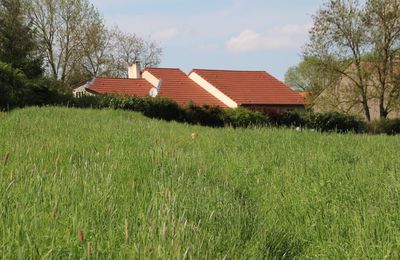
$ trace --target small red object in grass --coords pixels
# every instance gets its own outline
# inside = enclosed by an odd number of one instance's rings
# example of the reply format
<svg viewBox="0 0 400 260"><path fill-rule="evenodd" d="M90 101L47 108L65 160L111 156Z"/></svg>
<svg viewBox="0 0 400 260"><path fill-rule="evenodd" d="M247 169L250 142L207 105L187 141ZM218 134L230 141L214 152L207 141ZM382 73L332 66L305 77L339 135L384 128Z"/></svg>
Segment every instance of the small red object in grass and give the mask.
<svg viewBox="0 0 400 260"><path fill-rule="evenodd" d="M84 241L84 234L82 230L79 230L79 234L78 235L79 240L83 245Z"/></svg>

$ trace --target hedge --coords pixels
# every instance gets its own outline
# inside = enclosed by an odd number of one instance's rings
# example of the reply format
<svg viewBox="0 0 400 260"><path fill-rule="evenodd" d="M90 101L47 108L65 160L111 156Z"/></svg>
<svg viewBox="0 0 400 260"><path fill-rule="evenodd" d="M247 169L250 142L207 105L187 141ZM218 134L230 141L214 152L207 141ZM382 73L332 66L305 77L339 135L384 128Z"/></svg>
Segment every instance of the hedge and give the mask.
<svg viewBox="0 0 400 260"><path fill-rule="evenodd" d="M315 129L322 132L329 132L346 133L348 132L363 133L367 131L367 125L362 119L355 116L349 115L344 114L336 112L331 112L329 113L318 113L311 115L311 119L308 123L308 127Z"/></svg>
<svg viewBox="0 0 400 260"><path fill-rule="evenodd" d="M86 96L79 98L72 98L69 103L70 106L85 108L89 107L94 108L110 108L134 111L143 113L147 117L170 121L174 121L211 127L222 127L226 126L237 127L250 127L275 126L292 128L297 127L312 129L321 132L326 132L345 133L349 132L358 133L373 133L400 134L400 119L394 120L383 120L369 125L361 118L354 116L335 112L325 113L320 113L289 111L283 113L263 114L257 111L253 111L241 108L233 109L224 109L214 106L198 106L191 103L186 106L180 106L176 102L166 98L160 97L155 98L149 97L125 96L102 95L100 96Z"/></svg>
<svg viewBox="0 0 400 260"><path fill-rule="evenodd" d="M369 127L369 132L376 134L384 134L393 135L400 134L400 119L383 119L372 122Z"/></svg>
<svg viewBox="0 0 400 260"><path fill-rule="evenodd" d="M275 126L288 127L297 127L313 129L322 132L327 132L346 133L348 132L363 133L367 131L367 125L364 120L355 116L351 115L344 114L336 112L320 113L314 113L306 111L302 112L294 111L288 111L283 113L273 113L269 114L271 121Z"/></svg>
<svg viewBox="0 0 400 260"><path fill-rule="evenodd" d="M154 98L150 97L123 96L104 95L100 96L85 96L78 98L74 98L68 105L81 108L110 108L134 111L143 113L147 117L172 121L183 122L191 124L195 124L212 127L222 127L226 126L239 127L263 126L269 124L267 117L259 112L242 109L222 109L216 106L199 106L192 104L184 107L169 99L161 97Z"/></svg>

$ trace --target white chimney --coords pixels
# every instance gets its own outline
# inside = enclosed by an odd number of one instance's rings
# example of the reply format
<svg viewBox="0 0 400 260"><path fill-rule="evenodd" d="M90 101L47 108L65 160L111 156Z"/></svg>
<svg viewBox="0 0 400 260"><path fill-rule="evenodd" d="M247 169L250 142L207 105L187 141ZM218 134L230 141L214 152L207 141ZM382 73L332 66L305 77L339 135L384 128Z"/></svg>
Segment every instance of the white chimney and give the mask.
<svg viewBox="0 0 400 260"><path fill-rule="evenodd" d="M135 63L129 66L128 69L128 78L133 79L140 79L141 77L141 71L140 64L139 62L135 62Z"/></svg>

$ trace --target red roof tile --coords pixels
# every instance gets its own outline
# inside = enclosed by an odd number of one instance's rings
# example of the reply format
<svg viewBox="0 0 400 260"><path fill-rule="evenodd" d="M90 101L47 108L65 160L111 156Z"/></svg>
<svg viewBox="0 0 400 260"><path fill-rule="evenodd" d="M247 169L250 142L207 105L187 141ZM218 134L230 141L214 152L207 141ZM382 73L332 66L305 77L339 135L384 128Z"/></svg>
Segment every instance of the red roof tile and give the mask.
<svg viewBox="0 0 400 260"><path fill-rule="evenodd" d="M236 71L195 69L190 73L195 72L234 101L240 105L245 104L255 104L292 105L302 105L306 104L305 99L286 85L280 81L264 71Z"/></svg>
<svg viewBox="0 0 400 260"><path fill-rule="evenodd" d="M89 86L88 90L96 93L105 94L111 94L144 96L149 95L149 92L152 86L147 80L143 79L114 78L95 78L93 82Z"/></svg>
<svg viewBox="0 0 400 260"><path fill-rule="evenodd" d="M307 104L311 103L309 101L310 97L310 93L306 91L302 91L304 92L297 92L306 102Z"/></svg>
<svg viewBox="0 0 400 260"><path fill-rule="evenodd" d="M161 85L159 95L169 98L176 101L178 103L184 105L191 101L198 105L212 105L223 107L227 107L226 105L198 85L193 81L183 72L179 69L173 68L168 69L164 68L148 68L144 70L147 71L158 79L162 79L163 81Z"/></svg>

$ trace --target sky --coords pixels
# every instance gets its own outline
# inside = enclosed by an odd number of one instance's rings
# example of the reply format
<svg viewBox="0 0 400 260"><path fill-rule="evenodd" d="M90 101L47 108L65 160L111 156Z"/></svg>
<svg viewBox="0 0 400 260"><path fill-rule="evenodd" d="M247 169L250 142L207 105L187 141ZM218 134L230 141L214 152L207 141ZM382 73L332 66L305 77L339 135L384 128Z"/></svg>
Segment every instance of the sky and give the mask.
<svg viewBox="0 0 400 260"><path fill-rule="evenodd" d="M185 73L195 68L239 70L265 70L282 81L288 68L297 64L301 61L302 48L308 39L308 32L312 25L312 16L322 4L324 0L140 0L92 0L93 4L97 7L109 26L117 26L123 31L135 34L145 39L156 41L163 50L162 61L159 67L181 68Z"/></svg>

